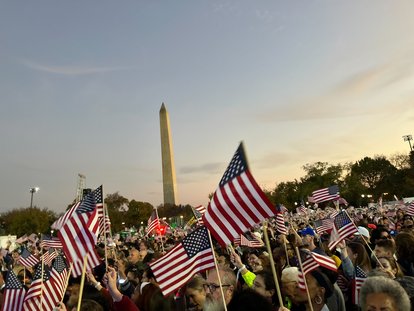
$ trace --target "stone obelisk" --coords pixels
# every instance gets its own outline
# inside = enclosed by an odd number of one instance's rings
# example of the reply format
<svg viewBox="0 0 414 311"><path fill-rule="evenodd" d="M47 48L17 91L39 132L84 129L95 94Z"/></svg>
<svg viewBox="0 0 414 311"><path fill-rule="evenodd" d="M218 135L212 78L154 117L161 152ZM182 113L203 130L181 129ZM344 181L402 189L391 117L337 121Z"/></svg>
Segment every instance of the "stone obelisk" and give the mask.
<svg viewBox="0 0 414 311"><path fill-rule="evenodd" d="M164 204L171 204L176 205L177 203L176 182L176 178L174 160L172 141L170 127L169 116L164 104L163 102L159 113L160 117L160 124L161 144L162 164L163 184Z"/></svg>

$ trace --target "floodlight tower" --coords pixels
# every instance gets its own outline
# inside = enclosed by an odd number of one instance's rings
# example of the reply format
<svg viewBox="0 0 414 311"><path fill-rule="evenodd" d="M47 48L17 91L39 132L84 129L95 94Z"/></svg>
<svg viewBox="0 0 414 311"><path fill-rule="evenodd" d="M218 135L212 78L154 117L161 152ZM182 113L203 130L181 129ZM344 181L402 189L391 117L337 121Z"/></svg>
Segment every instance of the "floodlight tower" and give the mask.
<svg viewBox="0 0 414 311"><path fill-rule="evenodd" d="M78 177L77 188L76 202L74 203L80 202L83 198L83 189L85 188L85 184L86 176L80 173L78 173Z"/></svg>
<svg viewBox="0 0 414 311"><path fill-rule="evenodd" d="M413 141L412 135L404 135L403 137L404 141L408 141L410 147L410 151L414 151L413 150L411 143L412 139Z"/></svg>
<svg viewBox="0 0 414 311"><path fill-rule="evenodd" d="M29 191L31 194L30 208L32 208L33 204L33 197L34 193L38 192L41 189L38 187L33 187L29 188Z"/></svg>

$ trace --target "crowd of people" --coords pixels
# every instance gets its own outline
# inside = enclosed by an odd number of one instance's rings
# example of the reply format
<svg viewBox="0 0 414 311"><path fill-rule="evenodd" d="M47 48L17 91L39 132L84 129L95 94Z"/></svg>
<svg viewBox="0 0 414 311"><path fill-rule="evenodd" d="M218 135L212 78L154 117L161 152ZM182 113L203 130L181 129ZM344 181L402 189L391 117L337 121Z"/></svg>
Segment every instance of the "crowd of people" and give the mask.
<svg viewBox="0 0 414 311"><path fill-rule="evenodd" d="M321 229L316 224L317 220L332 219L340 212L338 208L305 209L296 213L284 212L284 218L287 231L283 235L275 219L269 219L266 227L258 225L244 235L260 243L254 245L240 243L226 248L213 244L217 267L192 276L186 284L173 294L164 296L149 264L164 255L192 229L172 231L161 237L147 235L116 239L106 244L100 243L95 247L101 259L101 264L86 273L86 281L82 289L80 310L136 310L145 311L178 310L182 311L209 310L311 310L315 311L376 310L414 310L414 218L407 213L405 205L377 206L361 208L343 207L355 226L355 233L336 242L331 229ZM24 286L30 288L36 270L19 265L19 248L14 250L6 249L1 251L2 271L0 278L1 293L10 270L13 270ZM62 301L56 306L56 310L77 310L82 278L70 278ZM334 263L334 268L320 263L305 273L302 265L313 253L329 259ZM39 259L39 241L25 246ZM264 232L269 238L269 248L265 246Z"/></svg>

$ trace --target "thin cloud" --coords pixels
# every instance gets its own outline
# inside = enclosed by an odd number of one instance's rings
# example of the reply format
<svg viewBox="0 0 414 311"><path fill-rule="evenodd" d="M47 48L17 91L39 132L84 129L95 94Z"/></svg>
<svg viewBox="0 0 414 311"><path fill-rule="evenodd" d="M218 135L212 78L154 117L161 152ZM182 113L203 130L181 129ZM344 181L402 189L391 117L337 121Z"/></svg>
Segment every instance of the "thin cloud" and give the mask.
<svg viewBox="0 0 414 311"><path fill-rule="evenodd" d="M44 72L63 75L88 75L93 74L110 72L124 70L128 68L124 67L99 67L77 66L54 66L39 64L32 61L26 60L22 60L22 64L32 69Z"/></svg>
<svg viewBox="0 0 414 311"><path fill-rule="evenodd" d="M383 113L389 110L390 104L381 99L381 94L388 94L410 80L414 79L412 71L414 63L406 59L400 59L393 62L376 66L357 73L348 77L334 86L324 94L308 98L303 98L291 100L288 105L282 106L258 115L259 121L264 122L287 121L307 121L370 116ZM370 107L370 103L375 105L375 109Z"/></svg>
<svg viewBox="0 0 414 311"><path fill-rule="evenodd" d="M215 163L209 163L199 166L185 166L180 168L180 173L184 174L188 174L201 172L211 174L213 174L221 171L219 170L223 168L223 163L219 163L217 162Z"/></svg>

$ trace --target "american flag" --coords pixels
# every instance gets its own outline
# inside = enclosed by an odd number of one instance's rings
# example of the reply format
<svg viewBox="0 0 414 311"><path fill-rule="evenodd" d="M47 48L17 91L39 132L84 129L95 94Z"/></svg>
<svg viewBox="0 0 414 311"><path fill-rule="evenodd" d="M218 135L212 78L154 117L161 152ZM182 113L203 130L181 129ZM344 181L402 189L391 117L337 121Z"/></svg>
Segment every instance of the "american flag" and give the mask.
<svg viewBox="0 0 414 311"><path fill-rule="evenodd" d="M61 242L60 242L59 238L46 235L42 235L40 245L41 248L48 248L48 247L61 249L63 247Z"/></svg>
<svg viewBox="0 0 414 311"><path fill-rule="evenodd" d="M217 241L223 246L227 245L241 234L256 224L267 218L271 217L275 214L275 210L271 203L258 185L249 171L242 143L241 143L233 157L219 184L219 186L212 198L203 217L203 221Z"/></svg>
<svg viewBox="0 0 414 311"><path fill-rule="evenodd" d="M101 217L99 221L99 234L102 235L106 232L110 232L111 230L111 222L109 216L110 215L105 214L105 217Z"/></svg>
<svg viewBox="0 0 414 311"><path fill-rule="evenodd" d="M349 281L343 274L339 274L337 280L337 284L341 290L344 294L348 292L349 290Z"/></svg>
<svg viewBox="0 0 414 311"><path fill-rule="evenodd" d="M22 284L19 280L16 275L11 268L7 273L4 290L3 297L3 302L2 311L22 311L23 302L25 297L26 291Z"/></svg>
<svg viewBox="0 0 414 311"><path fill-rule="evenodd" d="M309 256L303 261L302 266L302 271L300 271L299 276L299 288L304 289L306 288L305 285L304 279L307 273L319 267L323 267L330 270L335 271L337 271L337 267L335 262L332 258L312 252L311 252Z"/></svg>
<svg viewBox="0 0 414 311"><path fill-rule="evenodd" d="M198 228L188 235L178 244L171 249L167 254L150 264L150 266L155 276L163 295L166 296L177 290L181 287L197 273L214 267L214 259L206 227L203 226Z"/></svg>
<svg viewBox="0 0 414 311"><path fill-rule="evenodd" d="M66 290L66 283L68 276L69 272L66 265L65 261L62 255L59 255L54 261L50 273L50 277L48 281L44 283L44 291L43 295L44 299L42 301L44 306L42 310L51 310L61 301Z"/></svg>
<svg viewBox="0 0 414 311"><path fill-rule="evenodd" d="M147 235L148 235L155 229L159 227L160 226L160 222L158 217L157 214L156 210L154 209L149 219L148 218Z"/></svg>
<svg viewBox="0 0 414 311"><path fill-rule="evenodd" d="M26 234L22 236L17 239L16 239L15 243L21 244L27 241L28 239L27 235Z"/></svg>
<svg viewBox="0 0 414 311"><path fill-rule="evenodd" d="M353 304L355 304L359 305L360 293L361 288L367 277L367 274L358 266L356 266L355 269L355 277L352 282L352 286L353 292L352 298Z"/></svg>
<svg viewBox="0 0 414 311"><path fill-rule="evenodd" d="M22 248L19 259L18 260L20 264L27 268L28 268L32 267L39 263L39 259L29 252L26 248Z"/></svg>
<svg viewBox="0 0 414 311"><path fill-rule="evenodd" d="M335 217L334 222L333 228L328 246L330 250L334 249L339 242L357 232L358 232L357 228L350 218L349 217L344 211L342 211Z"/></svg>
<svg viewBox="0 0 414 311"><path fill-rule="evenodd" d="M199 206L192 208L195 218L196 219L198 224L200 225L204 225L202 218L203 214L206 212L206 208L202 205L199 205Z"/></svg>
<svg viewBox="0 0 414 311"><path fill-rule="evenodd" d="M193 208L197 211L202 215L206 212L206 208L202 205L200 205Z"/></svg>
<svg viewBox="0 0 414 311"><path fill-rule="evenodd" d="M412 201L409 205L406 210L406 214L412 216L414 216L414 201Z"/></svg>
<svg viewBox="0 0 414 311"><path fill-rule="evenodd" d="M90 219L96 208L91 204L95 201L97 207L101 206L103 201L97 198L102 197L102 186L101 186L86 196L84 201L80 202L77 209L67 212L71 212L71 217L68 218L59 232L58 236L63 246L63 249L67 259L74 264L72 272L74 277L81 275L83 266L84 257L87 255L87 270L90 270L100 264L99 258L96 253L95 246L96 233L90 232L88 225Z"/></svg>
<svg viewBox="0 0 414 311"><path fill-rule="evenodd" d="M332 229L334 221L335 220L331 218L328 218L324 219L315 220L314 223L314 224L316 232L320 235L324 232L329 231Z"/></svg>
<svg viewBox="0 0 414 311"><path fill-rule="evenodd" d="M312 192L313 203L319 203L331 200L336 200L340 198L339 191L339 187L336 185L321 189Z"/></svg>
<svg viewBox="0 0 414 311"><path fill-rule="evenodd" d="M307 208L303 205L301 204L297 209L296 207L296 211L299 215L301 213L306 214L307 212Z"/></svg>
<svg viewBox="0 0 414 311"><path fill-rule="evenodd" d="M282 213L278 213L276 216L276 226L277 224L276 230L281 234L287 235L288 231L286 227L284 217Z"/></svg>
<svg viewBox="0 0 414 311"><path fill-rule="evenodd" d="M70 219L75 211L79 206L81 202L78 202L75 204L68 210L58 219L51 225L51 228L55 230L60 230L67 221L69 219Z"/></svg>
<svg viewBox="0 0 414 311"><path fill-rule="evenodd" d="M234 244L237 248L238 245L243 246L254 248L258 248L263 247L263 242L258 240L254 235L250 236L251 235L247 235L241 234L240 237L234 240Z"/></svg>
<svg viewBox="0 0 414 311"><path fill-rule="evenodd" d="M50 277L49 267L44 266L42 270L42 265L38 265L35 271L32 283L25 297L23 306L23 310L37 311L41 309L40 303L42 298L42 302L44 298L44 283L48 281Z"/></svg>
<svg viewBox="0 0 414 311"><path fill-rule="evenodd" d="M58 252L53 248L50 248L43 254L42 259L44 263L44 264L50 266L52 263L53 259L57 257L58 256Z"/></svg>

